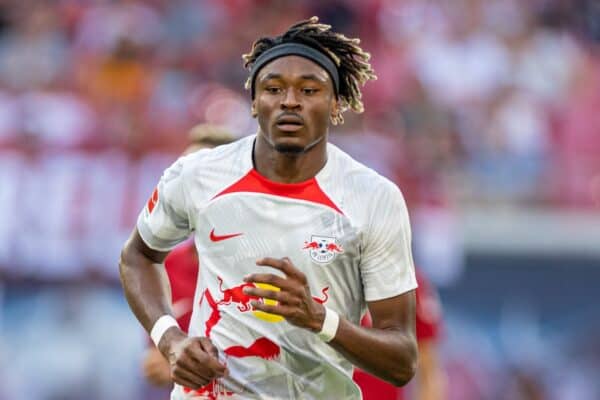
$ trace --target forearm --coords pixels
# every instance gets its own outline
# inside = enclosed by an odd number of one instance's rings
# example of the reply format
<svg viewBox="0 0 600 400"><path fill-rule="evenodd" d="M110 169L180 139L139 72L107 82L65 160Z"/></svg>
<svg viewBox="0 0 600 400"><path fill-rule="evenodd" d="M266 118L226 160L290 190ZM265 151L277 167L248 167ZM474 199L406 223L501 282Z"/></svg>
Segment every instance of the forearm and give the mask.
<svg viewBox="0 0 600 400"><path fill-rule="evenodd" d="M149 334L155 321L161 316L165 314L171 314L169 283L164 268L162 264L155 263L136 250L130 240L126 245L121 255L120 264L120 277L126 298L134 314Z"/></svg>
<svg viewBox="0 0 600 400"><path fill-rule="evenodd" d="M354 364L364 370L397 386L402 386L409 382L416 370L417 362L417 346L414 334L404 332L393 328L383 329L360 327L340 317L340 323L335 338L329 343Z"/></svg>
<svg viewBox="0 0 600 400"><path fill-rule="evenodd" d="M333 338L329 344L344 355L351 362L369 372L398 386L406 384L414 375L417 363L417 346L415 338L415 301L414 290L392 297L367 303L373 320L373 328L362 328L341 317ZM332 320L327 318L327 310L323 304L312 297L305 274L297 269L287 257L280 259L267 257L256 261L258 265L274 268L284 273L285 277L267 273L255 273L245 276L244 281L250 283L272 285L280 289L276 291L255 287L244 287L244 294L259 298L276 300L280 304L269 304L256 300L251 301L252 307L257 310L282 316L289 323L315 333L320 332L327 320L327 331Z"/></svg>
<svg viewBox="0 0 600 400"><path fill-rule="evenodd" d="M436 344L430 340L419 342L419 370L416 378L418 382L417 388L418 400L432 400L443 399L446 397L445 392L446 381L444 372L436 350Z"/></svg>

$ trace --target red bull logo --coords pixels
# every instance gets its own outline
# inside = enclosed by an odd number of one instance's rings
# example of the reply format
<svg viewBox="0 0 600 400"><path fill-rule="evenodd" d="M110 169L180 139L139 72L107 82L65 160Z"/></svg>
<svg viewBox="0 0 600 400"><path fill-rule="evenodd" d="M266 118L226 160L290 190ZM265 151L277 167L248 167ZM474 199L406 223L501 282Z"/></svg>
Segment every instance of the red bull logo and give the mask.
<svg viewBox="0 0 600 400"><path fill-rule="evenodd" d="M219 289L222 294L222 299L215 300L208 289L205 290L199 301L201 305L205 298L211 311L210 315L205 324L205 336L211 338L212 329L218 324L222 317L220 309L223 305L236 304L239 312L250 312L252 308L250 304L251 300L261 300L256 296L251 296L243 293L243 288L248 287L256 287L251 283L246 283L232 287L227 289L223 289L223 281L221 277L217 277L219 284ZM236 345L224 349L225 354L232 357L257 357L265 359L273 359L278 357L280 353L280 347L270 340L265 337L260 337L248 346ZM265 313L264 314L283 320L281 316ZM326 296L326 290L322 293Z"/></svg>
<svg viewBox="0 0 600 400"><path fill-rule="evenodd" d="M344 251L342 246L338 243L334 237L328 237L324 236L312 235L310 241L305 241L303 248L303 250L308 250L312 260L320 264L327 264L333 261L338 254L342 254Z"/></svg>
<svg viewBox="0 0 600 400"><path fill-rule="evenodd" d="M219 307L223 305L237 304L237 309L241 312L248 312L251 308L250 302L258 297L243 294L243 288L256 286L251 283L246 283L232 287L227 289L223 289L223 281L218 275L219 289L222 295L221 300L215 300L208 289L205 289L199 301L200 306L204 300L211 310L210 315L206 322L206 328L205 333L210 339L213 327L217 325L221 319L221 313ZM235 358L255 357L267 360L273 360L278 358L281 353L281 347L276 343L266 337L258 337L252 341L249 345L245 346L241 344L230 346L223 349L224 356ZM235 393L227 390L220 381L212 381L204 387L195 390L185 387L183 389L185 393L190 395L213 400L234 395ZM312 296L316 302L323 304L329 300L329 285L321 289L320 296ZM284 318L271 314L267 314L279 318Z"/></svg>
<svg viewBox="0 0 600 400"><path fill-rule="evenodd" d="M326 250L330 252L337 253L343 253L343 250L341 246L335 243L328 243L326 246Z"/></svg>
<svg viewBox="0 0 600 400"><path fill-rule="evenodd" d="M310 241L312 242L305 242L303 249L309 249L318 250L319 248L319 243L315 241Z"/></svg>
<svg viewBox="0 0 600 400"><path fill-rule="evenodd" d="M223 282L222 278L218 277L219 283L219 288L222 294L222 299L216 305L227 305L233 303L237 304L238 310L242 312L246 312L251 309L250 302L253 300L260 301L260 297L248 295L244 293L243 289L247 287L256 287L256 285L252 283L246 283L226 289L222 287Z"/></svg>

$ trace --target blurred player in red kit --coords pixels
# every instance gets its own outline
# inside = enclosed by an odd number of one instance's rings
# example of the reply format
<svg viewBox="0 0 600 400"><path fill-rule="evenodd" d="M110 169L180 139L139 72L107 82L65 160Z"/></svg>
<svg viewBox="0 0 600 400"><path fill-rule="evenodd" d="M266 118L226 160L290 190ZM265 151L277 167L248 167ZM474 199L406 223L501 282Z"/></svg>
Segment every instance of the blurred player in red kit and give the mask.
<svg viewBox="0 0 600 400"><path fill-rule="evenodd" d="M416 333L419 350L419 364L415 381L415 400L446 400L445 377L438 351L438 344L442 323L442 310L438 295L434 288L419 270L415 269L418 285L416 292ZM359 385L363 394L363 400L405 400L406 396L403 389L394 386L357 368L353 378ZM368 313L361 322L365 326L370 326L371 322Z"/></svg>
<svg viewBox="0 0 600 400"><path fill-rule="evenodd" d="M180 327L187 332L191 318L193 298L196 286L198 274L198 256L193 241L187 241L173 250L164 261L171 288L172 308ZM198 124L189 131L189 145L182 154L189 154L201 149L211 148L232 142L234 138L225 128L208 124ZM148 349L143 360L143 372L148 381L157 386L171 386L170 368L168 362L153 344Z"/></svg>

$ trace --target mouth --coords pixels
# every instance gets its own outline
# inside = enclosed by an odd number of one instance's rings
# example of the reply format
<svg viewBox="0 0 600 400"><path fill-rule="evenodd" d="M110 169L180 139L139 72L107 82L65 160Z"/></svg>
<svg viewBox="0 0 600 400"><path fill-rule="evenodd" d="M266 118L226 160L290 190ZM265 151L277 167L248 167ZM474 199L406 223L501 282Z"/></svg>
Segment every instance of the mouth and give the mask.
<svg viewBox="0 0 600 400"><path fill-rule="evenodd" d="M304 125L303 119L299 116L293 115L284 115L277 119L276 124L277 128L281 131L288 132L294 132L300 130Z"/></svg>

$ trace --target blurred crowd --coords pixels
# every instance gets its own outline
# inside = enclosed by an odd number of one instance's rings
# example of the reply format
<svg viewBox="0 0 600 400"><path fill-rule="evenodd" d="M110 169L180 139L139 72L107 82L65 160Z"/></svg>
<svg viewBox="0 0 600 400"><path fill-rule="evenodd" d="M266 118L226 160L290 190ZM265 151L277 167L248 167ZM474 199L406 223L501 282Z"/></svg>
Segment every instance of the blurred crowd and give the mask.
<svg viewBox="0 0 600 400"><path fill-rule="evenodd" d="M0 275L20 284L84 280L116 282L118 253L161 172L185 147L189 128L202 121L225 126L239 138L256 132L256 122L250 115L250 95L242 88L247 76L241 57L259 36L277 34L296 21L316 15L348 36L360 37L363 48L370 52L378 79L364 88L365 114L345 114L346 124L333 128L332 142L398 183L407 199L415 231L415 256L426 271L443 274L462 262L453 210L477 206L503 208L532 207L595 212L600 205L600 2L593 0L331 0L327 1L247 0L12 0L0 2ZM39 353L35 336L8 329L0 338L0 399L10 398L51 369L72 381L49 379L29 399L135 398L138 388L135 357L140 336L119 294L110 289L95 294L81 286L54 287L40 294L34 285L25 297L0 287L0 300L8 298L1 320L31 324L30 333L43 328L52 339L64 338L52 349ZM486 360L485 350L467 360L464 356L485 335L474 326L447 337L463 356L452 365L453 400L585 399L600 389L570 375L572 390L545 396L533 369L509 371L500 385L485 384L495 380L495 367L478 365ZM98 353L113 347L108 321L119 323L127 339L118 351L119 369ZM55 386L70 389L50 397L41 392ZM466 326L457 313L450 317L450 328ZM112 381L126 376L127 384L113 385ZM89 322L99 330L89 333L84 328ZM590 374L593 369L581 368L573 372ZM16 359L13 370L3 361ZM73 334L64 340L66 325ZM31 349L17 356L16 348ZM25 318L30 307L39 310ZM440 283L449 277L432 277ZM61 310L66 303L75 310Z"/></svg>
<svg viewBox="0 0 600 400"><path fill-rule="evenodd" d="M75 275L106 266L114 278L113 263L106 263L106 248L116 254L159 174L185 146L187 129L200 121L224 125L240 138L257 130L249 111L249 94L242 88L247 75L240 58L260 35L278 33L297 20L315 15L347 35L360 37L380 79L364 87L365 114L346 116L346 124L334 129L333 142L400 184L419 229L426 232L417 252L438 259L455 258L456 243L436 252L441 240L428 238L453 231L452 213L420 216L418 209L452 210L476 205L548 207L583 210L597 209L600 205L600 49L600 6L593 0L460 0L449 2L413 0L315 1L245 0L53 1L24 0L0 2L0 217L4 222L0 228L0 267L16 254L21 263L17 275L58 277ZM96 246L101 239L107 247Z"/></svg>
<svg viewBox="0 0 600 400"><path fill-rule="evenodd" d="M188 127L197 122L224 123L240 136L254 133L255 126L248 112L248 94L242 89L247 72L242 68L241 53L249 51L251 42L261 35L275 33L302 18L315 14L348 35L361 37L363 45L370 52L379 80L365 88L366 113L360 118L349 118L343 130L384 136L393 143L385 171L401 185L410 202L494 202L575 207L598 207L600 196L600 116L596 111L600 105L600 6L594 0L461 0L445 2L415 0L313 1L246 0L52 1L25 0L0 3L0 148L29 152L119 150L136 159L151 151L180 152ZM369 142L364 137L356 136L346 140Z"/></svg>

